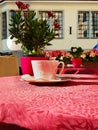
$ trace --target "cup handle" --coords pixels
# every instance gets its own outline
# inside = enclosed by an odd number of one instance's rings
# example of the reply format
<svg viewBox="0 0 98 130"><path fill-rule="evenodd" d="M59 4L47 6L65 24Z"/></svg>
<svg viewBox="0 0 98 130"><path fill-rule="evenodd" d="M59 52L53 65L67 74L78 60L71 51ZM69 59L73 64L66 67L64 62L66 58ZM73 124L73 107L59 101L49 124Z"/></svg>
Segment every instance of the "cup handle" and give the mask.
<svg viewBox="0 0 98 130"><path fill-rule="evenodd" d="M64 62L61 61L60 60L59 65L62 64L59 74L62 74L63 71L65 66Z"/></svg>

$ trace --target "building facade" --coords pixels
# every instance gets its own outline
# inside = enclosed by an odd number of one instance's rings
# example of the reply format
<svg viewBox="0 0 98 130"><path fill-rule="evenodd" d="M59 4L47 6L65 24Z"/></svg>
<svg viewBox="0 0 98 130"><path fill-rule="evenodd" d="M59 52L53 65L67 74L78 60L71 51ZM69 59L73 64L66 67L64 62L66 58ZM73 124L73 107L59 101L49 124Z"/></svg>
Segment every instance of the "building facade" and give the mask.
<svg viewBox="0 0 98 130"><path fill-rule="evenodd" d="M68 50L73 46L80 46L84 49L90 49L94 47L98 40L98 1L94 0L90 1L81 0L77 1L71 0L68 1L64 0L62 1L58 0L54 1L52 0L48 1L42 0L43 1L31 0L25 0L29 5L30 3L30 9L33 10L35 10L39 15L40 11L44 16L45 11L50 10L54 12L61 25L60 36L61 37L57 38L51 42L53 44L45 49L59 50L58 49ZM2 0L0 3L0 28L1 26L0 33L0 49L1 51L5 51L9 50L7 46L8 41L9 37L9 20L11 16L11 10L17 10L17 6L15 4L16 1L14 0Z"/></svg>

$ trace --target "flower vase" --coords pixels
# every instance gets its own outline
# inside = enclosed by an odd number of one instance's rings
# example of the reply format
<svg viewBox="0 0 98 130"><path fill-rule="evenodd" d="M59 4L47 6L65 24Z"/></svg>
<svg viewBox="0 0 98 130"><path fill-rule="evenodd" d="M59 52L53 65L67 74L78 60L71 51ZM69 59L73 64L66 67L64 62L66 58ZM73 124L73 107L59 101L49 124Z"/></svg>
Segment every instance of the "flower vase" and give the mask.
<svg viewBox="0 0 98 130"><path fill-rule="evenodd" d="M22 74L26 74L33 75L33 71L31 63L31 60L48 60L48 58L43 56L38 57L40 56L22 56L20 59L21 66Z"/></svg>
<svg viewBox="0 0 98 130"><path fill-rule="evenodd" d="M74 68L76 68L80 67L80 66L82 63L82 58L73 58L72 60L72 64Z"/></svg>

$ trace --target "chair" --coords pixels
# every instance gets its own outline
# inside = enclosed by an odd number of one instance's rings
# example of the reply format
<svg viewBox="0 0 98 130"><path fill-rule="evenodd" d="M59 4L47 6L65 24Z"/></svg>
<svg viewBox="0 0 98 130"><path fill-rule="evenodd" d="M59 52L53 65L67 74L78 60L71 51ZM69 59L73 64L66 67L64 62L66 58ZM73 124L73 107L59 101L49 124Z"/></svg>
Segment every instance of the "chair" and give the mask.
<svg viewBox="0 0 98 130"><path fill-rule="evenodd" d="M17 56L10 55L6 55L4 56L0 56L0 77L7 76L14 76L19 75L19 65Z"/></svg>

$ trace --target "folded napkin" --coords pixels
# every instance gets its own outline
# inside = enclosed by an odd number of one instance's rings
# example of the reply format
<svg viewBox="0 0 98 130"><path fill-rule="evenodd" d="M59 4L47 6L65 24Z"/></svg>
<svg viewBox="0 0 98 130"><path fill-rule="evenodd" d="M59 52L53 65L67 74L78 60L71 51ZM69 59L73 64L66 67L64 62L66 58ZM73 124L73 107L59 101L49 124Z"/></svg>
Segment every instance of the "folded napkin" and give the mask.
<svg viewBox="0 0 98 130"><path fill-rule="evenodd" d="M21 79L24 80L33 80L34 78L34 77L28 74L25 74L21 76Z"/></svg>

